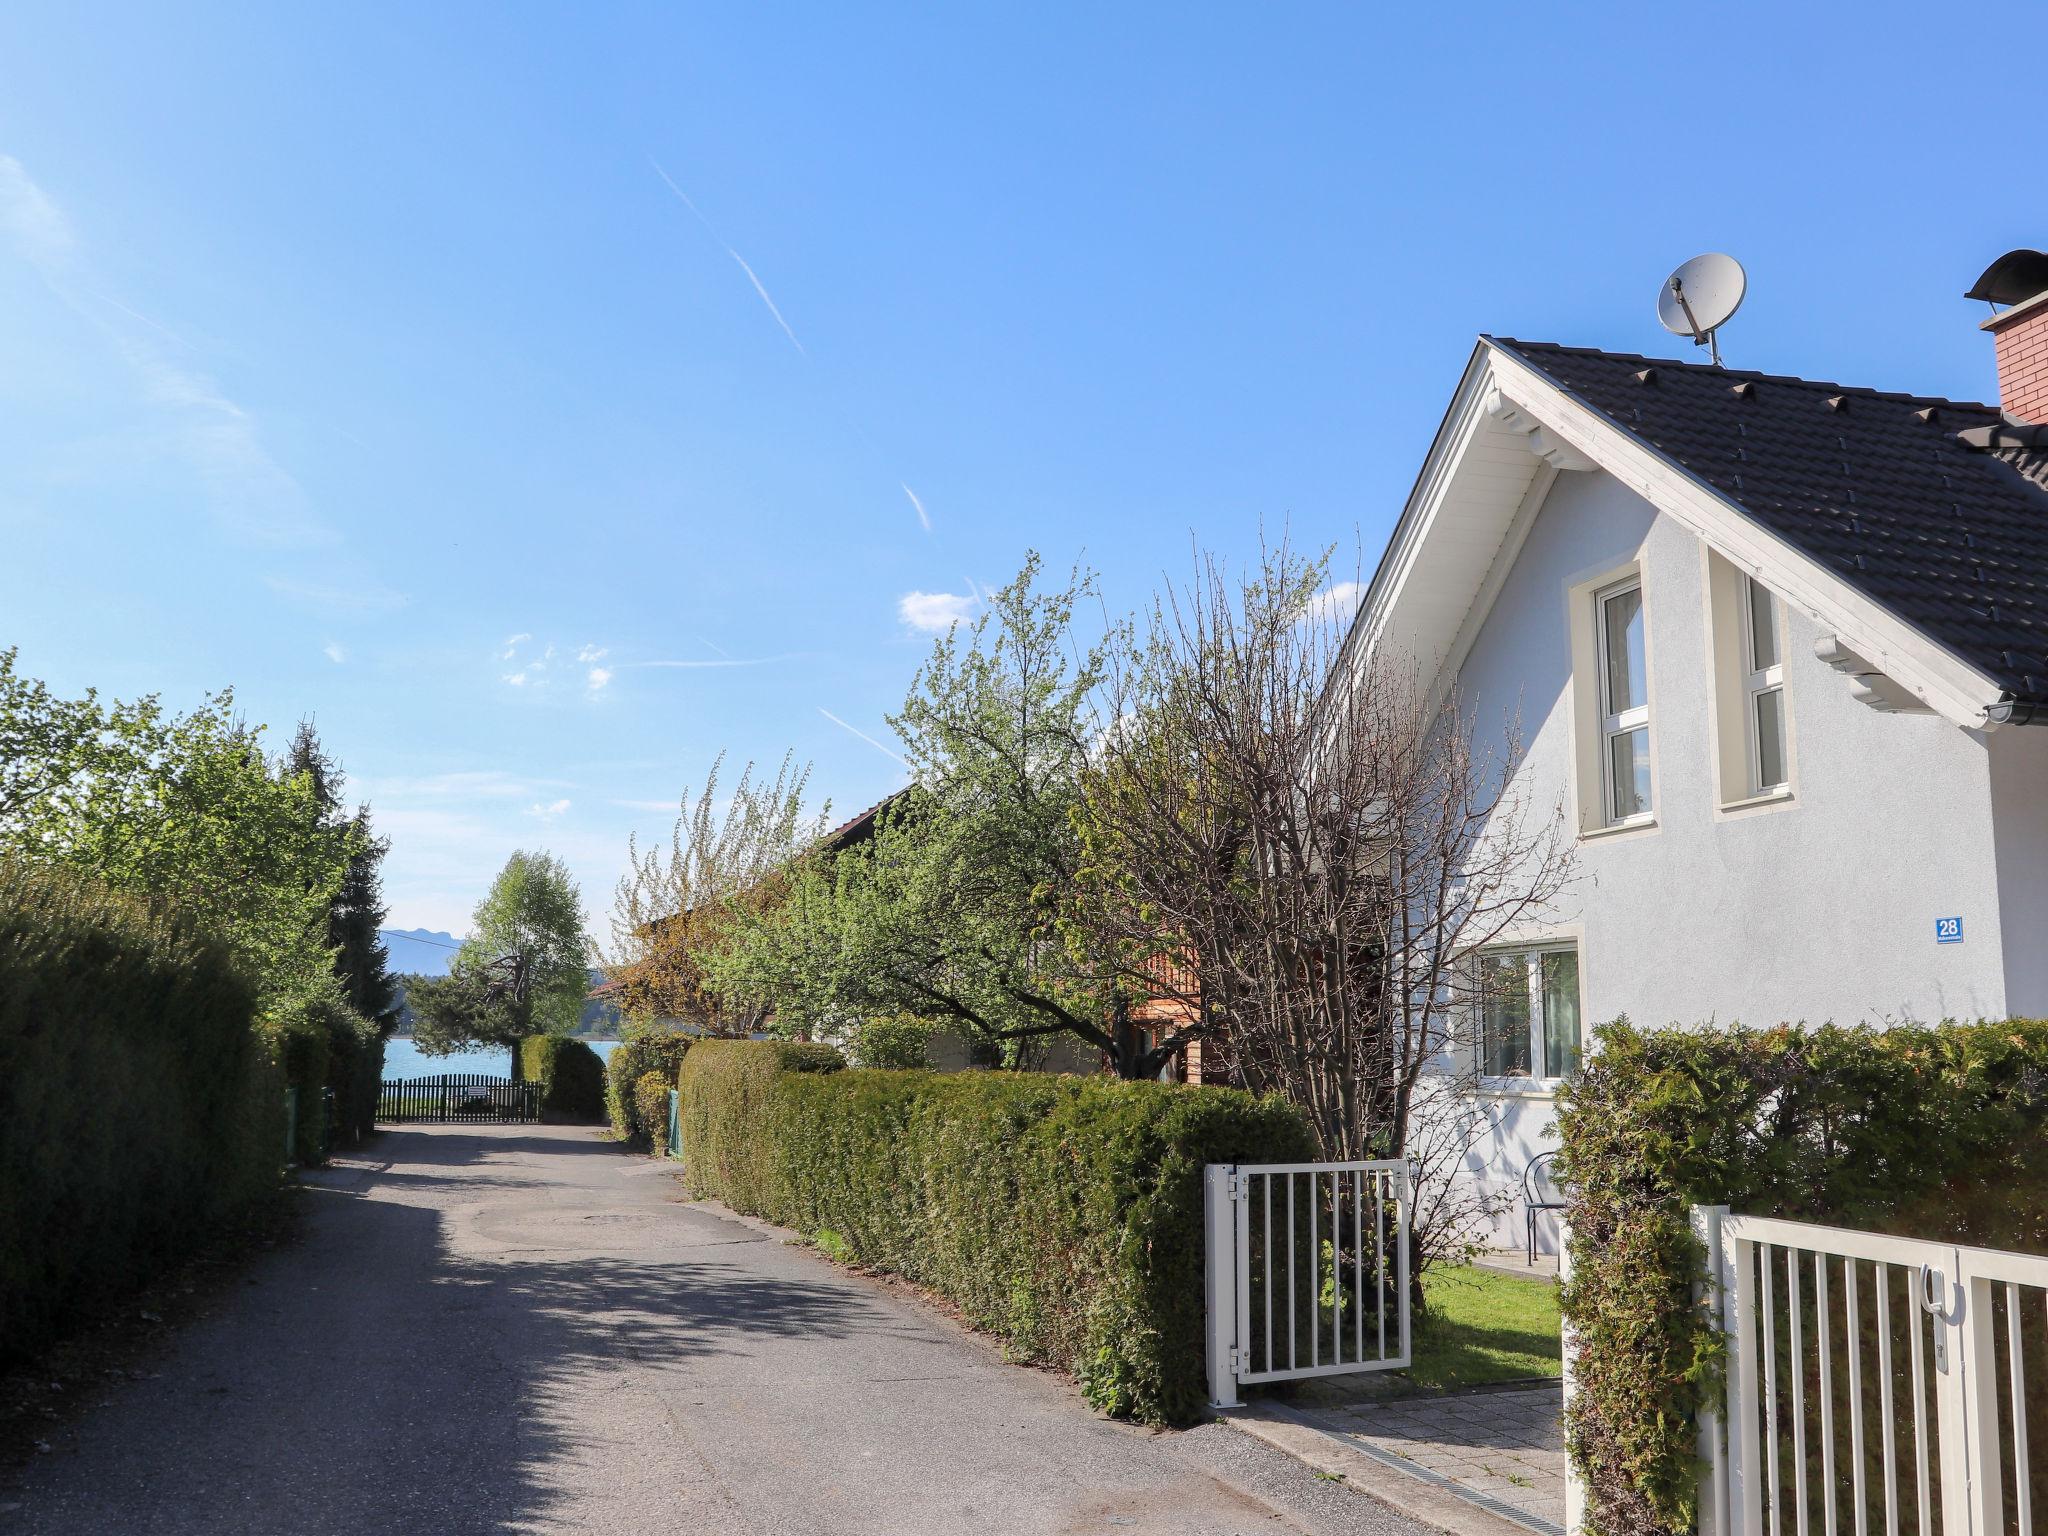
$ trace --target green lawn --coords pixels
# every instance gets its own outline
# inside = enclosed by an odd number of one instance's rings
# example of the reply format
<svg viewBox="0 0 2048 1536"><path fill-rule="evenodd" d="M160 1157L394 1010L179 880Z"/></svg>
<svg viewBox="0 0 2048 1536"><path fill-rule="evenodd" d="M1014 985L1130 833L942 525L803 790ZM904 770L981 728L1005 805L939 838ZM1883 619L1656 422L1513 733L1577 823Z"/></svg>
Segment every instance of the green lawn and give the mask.
<svg viewBox="0 0 2048 1536"><path fill-rule="evenodd" d="M1419 1387L1437 1389L1560 1374L1560 1320L1556 1284L1546 1279L1529 1279L1472 1266L1438 1266L1424 1278L1425 1311L1414 1319L1412 1380Z"/></svg>

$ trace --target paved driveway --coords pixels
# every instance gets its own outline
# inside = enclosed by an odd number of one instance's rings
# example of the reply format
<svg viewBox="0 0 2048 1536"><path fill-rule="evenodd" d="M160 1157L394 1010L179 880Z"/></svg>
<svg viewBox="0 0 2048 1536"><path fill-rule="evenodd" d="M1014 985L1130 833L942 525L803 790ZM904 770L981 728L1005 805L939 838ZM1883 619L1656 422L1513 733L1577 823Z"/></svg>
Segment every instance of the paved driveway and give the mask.
<svg viewBox="0 0 2048 1536"><path fill-rule="evenodd" d="M0 1530L40 1533L347 1533L889 1533L1416 1533L1422 1528L1222 1425L1164 1436L1100 1420L1056 1377L1003 1363L994 1347L924 1307L740 1222L685 1204L666 1166L624 1154L584 1129L453 1126L386 1132L364 1164L316 1174L305 1238L258 1261L229 1303L181 1337L150 1379L129 1383L0 1494Z"/></svg>

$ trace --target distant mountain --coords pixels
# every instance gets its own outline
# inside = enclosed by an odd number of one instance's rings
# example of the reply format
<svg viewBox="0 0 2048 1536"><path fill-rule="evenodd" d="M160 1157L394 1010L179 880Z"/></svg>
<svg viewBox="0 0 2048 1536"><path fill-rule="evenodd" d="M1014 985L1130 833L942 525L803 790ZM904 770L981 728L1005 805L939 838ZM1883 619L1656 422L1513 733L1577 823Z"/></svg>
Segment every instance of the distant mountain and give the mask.
<svg viewBox="0 0 2048 1536"><path fill-rule="evenodd" d="M442 976L448 973L460 941L448 933L420 928L409 930L380 929L390 957L390 972L401 975Z"/></svg>

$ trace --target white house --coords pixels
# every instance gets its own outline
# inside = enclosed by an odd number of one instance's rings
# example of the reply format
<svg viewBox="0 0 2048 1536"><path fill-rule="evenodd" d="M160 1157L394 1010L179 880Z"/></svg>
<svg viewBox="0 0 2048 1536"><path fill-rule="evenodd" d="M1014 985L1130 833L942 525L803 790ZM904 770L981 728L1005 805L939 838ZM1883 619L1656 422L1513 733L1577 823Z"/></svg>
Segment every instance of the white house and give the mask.
<svg viewBox="0 0 2048 1536"><path fill-rule="evenodd" d="M1645 1026L2048 1016L2048 424L2048 256L2019 251L1995 264L1971 295L2011 306L1992 316L2005 410L1688 363L1481 337L1359 612L1347 653L1417 657L1426 686L1454 693L1482 735L1520 725L1517 789L1569 808L1577 876L1552 920L1479 959L1516 983L1483 1022L1481 1102L1492 1127L1473 1172L1512 1184L1550 1139L1551 1093L1591 1023L1624 1014Z"/></svg>

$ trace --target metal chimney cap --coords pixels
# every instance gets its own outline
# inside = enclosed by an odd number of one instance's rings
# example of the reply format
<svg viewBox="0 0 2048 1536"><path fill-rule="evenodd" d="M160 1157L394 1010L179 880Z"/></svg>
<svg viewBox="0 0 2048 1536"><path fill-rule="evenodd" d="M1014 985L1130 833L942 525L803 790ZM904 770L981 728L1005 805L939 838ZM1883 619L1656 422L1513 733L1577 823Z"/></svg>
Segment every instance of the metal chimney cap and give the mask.
<svg viewBox="0 0 2048 1536"><path fill-rule="evenodd" d="M2012 305L2024 302L2048 290L2048 253L2021 247L2004 254L1991 263L1964 297L1996 304Z"/></svg>

